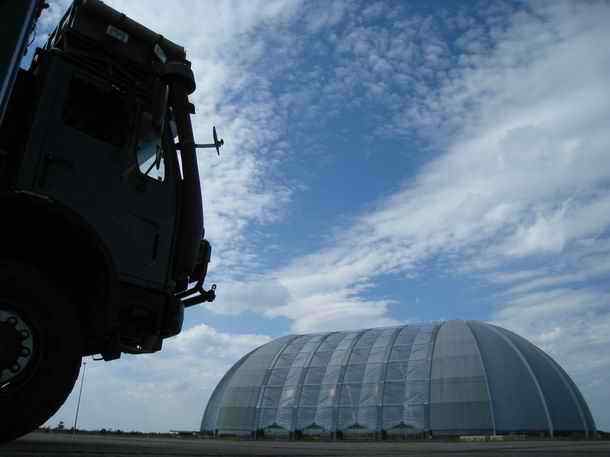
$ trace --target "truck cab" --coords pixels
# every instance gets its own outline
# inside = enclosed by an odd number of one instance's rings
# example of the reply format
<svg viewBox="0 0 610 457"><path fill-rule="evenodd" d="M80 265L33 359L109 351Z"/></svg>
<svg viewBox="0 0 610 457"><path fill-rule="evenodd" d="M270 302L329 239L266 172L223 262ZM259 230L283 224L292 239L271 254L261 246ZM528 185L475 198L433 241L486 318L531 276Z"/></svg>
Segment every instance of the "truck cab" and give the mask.
<svg viewBox="0 0 610 457"><path fill-rule="evenodd" d="M72 4L44 46L36 50L30 69L6 71L5 80L13 79L0 128L0 206L3 216L0 240L0 302L0 339L15 350L0 356L0 405L11 408L13 399L31 393L48 364L69 365L64 374L46 379L55 389L53 405L17 427L2 423L0 429L9 427L8 437L15 437L50 415L64 400L76 379L81 356L98 354L105 360L117 359L123 353L147 353L161 350L163 340L180 332L185 307L215 299L215 286L206 291L203 286L212 249L205 239L200 181L190 115L196 110L187 97L195 90L195 79L183 48L96 0L77 0ZM64 351L53 351L44 346L55 338L66 338ZM8 1L24 23L33 19L18 12L18 1ZM43 2L31 1L31 7L41 9Z"/></svg>

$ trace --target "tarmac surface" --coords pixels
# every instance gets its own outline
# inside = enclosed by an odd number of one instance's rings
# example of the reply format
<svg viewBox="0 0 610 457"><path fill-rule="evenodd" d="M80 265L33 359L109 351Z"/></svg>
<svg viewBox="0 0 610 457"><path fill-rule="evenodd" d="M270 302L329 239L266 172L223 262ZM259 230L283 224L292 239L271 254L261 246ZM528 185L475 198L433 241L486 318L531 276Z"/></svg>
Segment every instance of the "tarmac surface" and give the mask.
<svg viewBox="0 0 610 457"><path fill-rule="evenodd" d="M50 456L119 457L136 456L140 457L241 456L345 456L353 457L362 456L475 456L479 457L496 456L516 456L521 457L561 456L610 456L610 441L520 441L498 442L345 442L227 441L184 438L154 438L33 433L13 442L0 447L0 457L39 457Z"/></svg>

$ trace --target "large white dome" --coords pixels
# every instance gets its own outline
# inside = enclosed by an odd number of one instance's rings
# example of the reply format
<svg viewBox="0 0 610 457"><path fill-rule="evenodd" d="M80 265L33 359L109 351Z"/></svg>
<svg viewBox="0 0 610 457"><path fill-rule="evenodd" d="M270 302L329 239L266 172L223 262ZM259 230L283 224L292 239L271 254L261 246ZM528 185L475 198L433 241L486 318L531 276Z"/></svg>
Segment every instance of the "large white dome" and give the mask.
<svg viewBox="0 0 610 457"><path fill-rule="evenodd" d="M544 352L521 337L503 328L476 321L448 321L439 323L282 337L260 347L245 356L230 369L216 388L207 406L201 425L201 431L254 436L258 433L296 436L309 433L329 433L334 436L350 433L370 433L380 437L395 434L429 433L434 434L473 434L542 433L552 436L575 433L589 435L595 432L595 425L587 405L578 389L563 369Z"/></svg>

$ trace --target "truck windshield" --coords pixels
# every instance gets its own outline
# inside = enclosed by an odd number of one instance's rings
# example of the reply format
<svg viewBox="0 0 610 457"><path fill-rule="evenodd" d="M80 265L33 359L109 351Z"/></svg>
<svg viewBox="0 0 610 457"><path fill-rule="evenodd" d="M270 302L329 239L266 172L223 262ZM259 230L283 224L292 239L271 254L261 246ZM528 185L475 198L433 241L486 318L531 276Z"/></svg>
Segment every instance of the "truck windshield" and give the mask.
<svg viewBox="0 0 610 457"><path fill-rule="evenodd" d="M162 133L154 128L151 113L147 112L143 112L141 117L136 154L140 172L146 176L158 181L164 181L165 177L165 160L162 142Z"/></svg>

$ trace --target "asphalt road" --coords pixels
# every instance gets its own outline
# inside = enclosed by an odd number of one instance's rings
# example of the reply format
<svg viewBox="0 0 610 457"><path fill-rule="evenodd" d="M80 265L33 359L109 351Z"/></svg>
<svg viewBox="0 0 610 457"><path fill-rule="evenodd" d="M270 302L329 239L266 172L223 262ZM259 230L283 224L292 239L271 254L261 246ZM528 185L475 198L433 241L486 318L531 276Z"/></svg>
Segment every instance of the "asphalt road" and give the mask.
<svg viewBox="0 0 610 457"><path fill-rule="evenodd" d="M479 457L496 456L540 457L593 456L610 456L610 441L532 441L456 443L440 442L293 442L271 441L221 441L178 438L174 439L102 436L33 433L7 445L0 446L0 457L41 457L48 456L119 457L136 456L140 457L233 456L345 456L353 457L362 456L473 456Z"/></svg>

